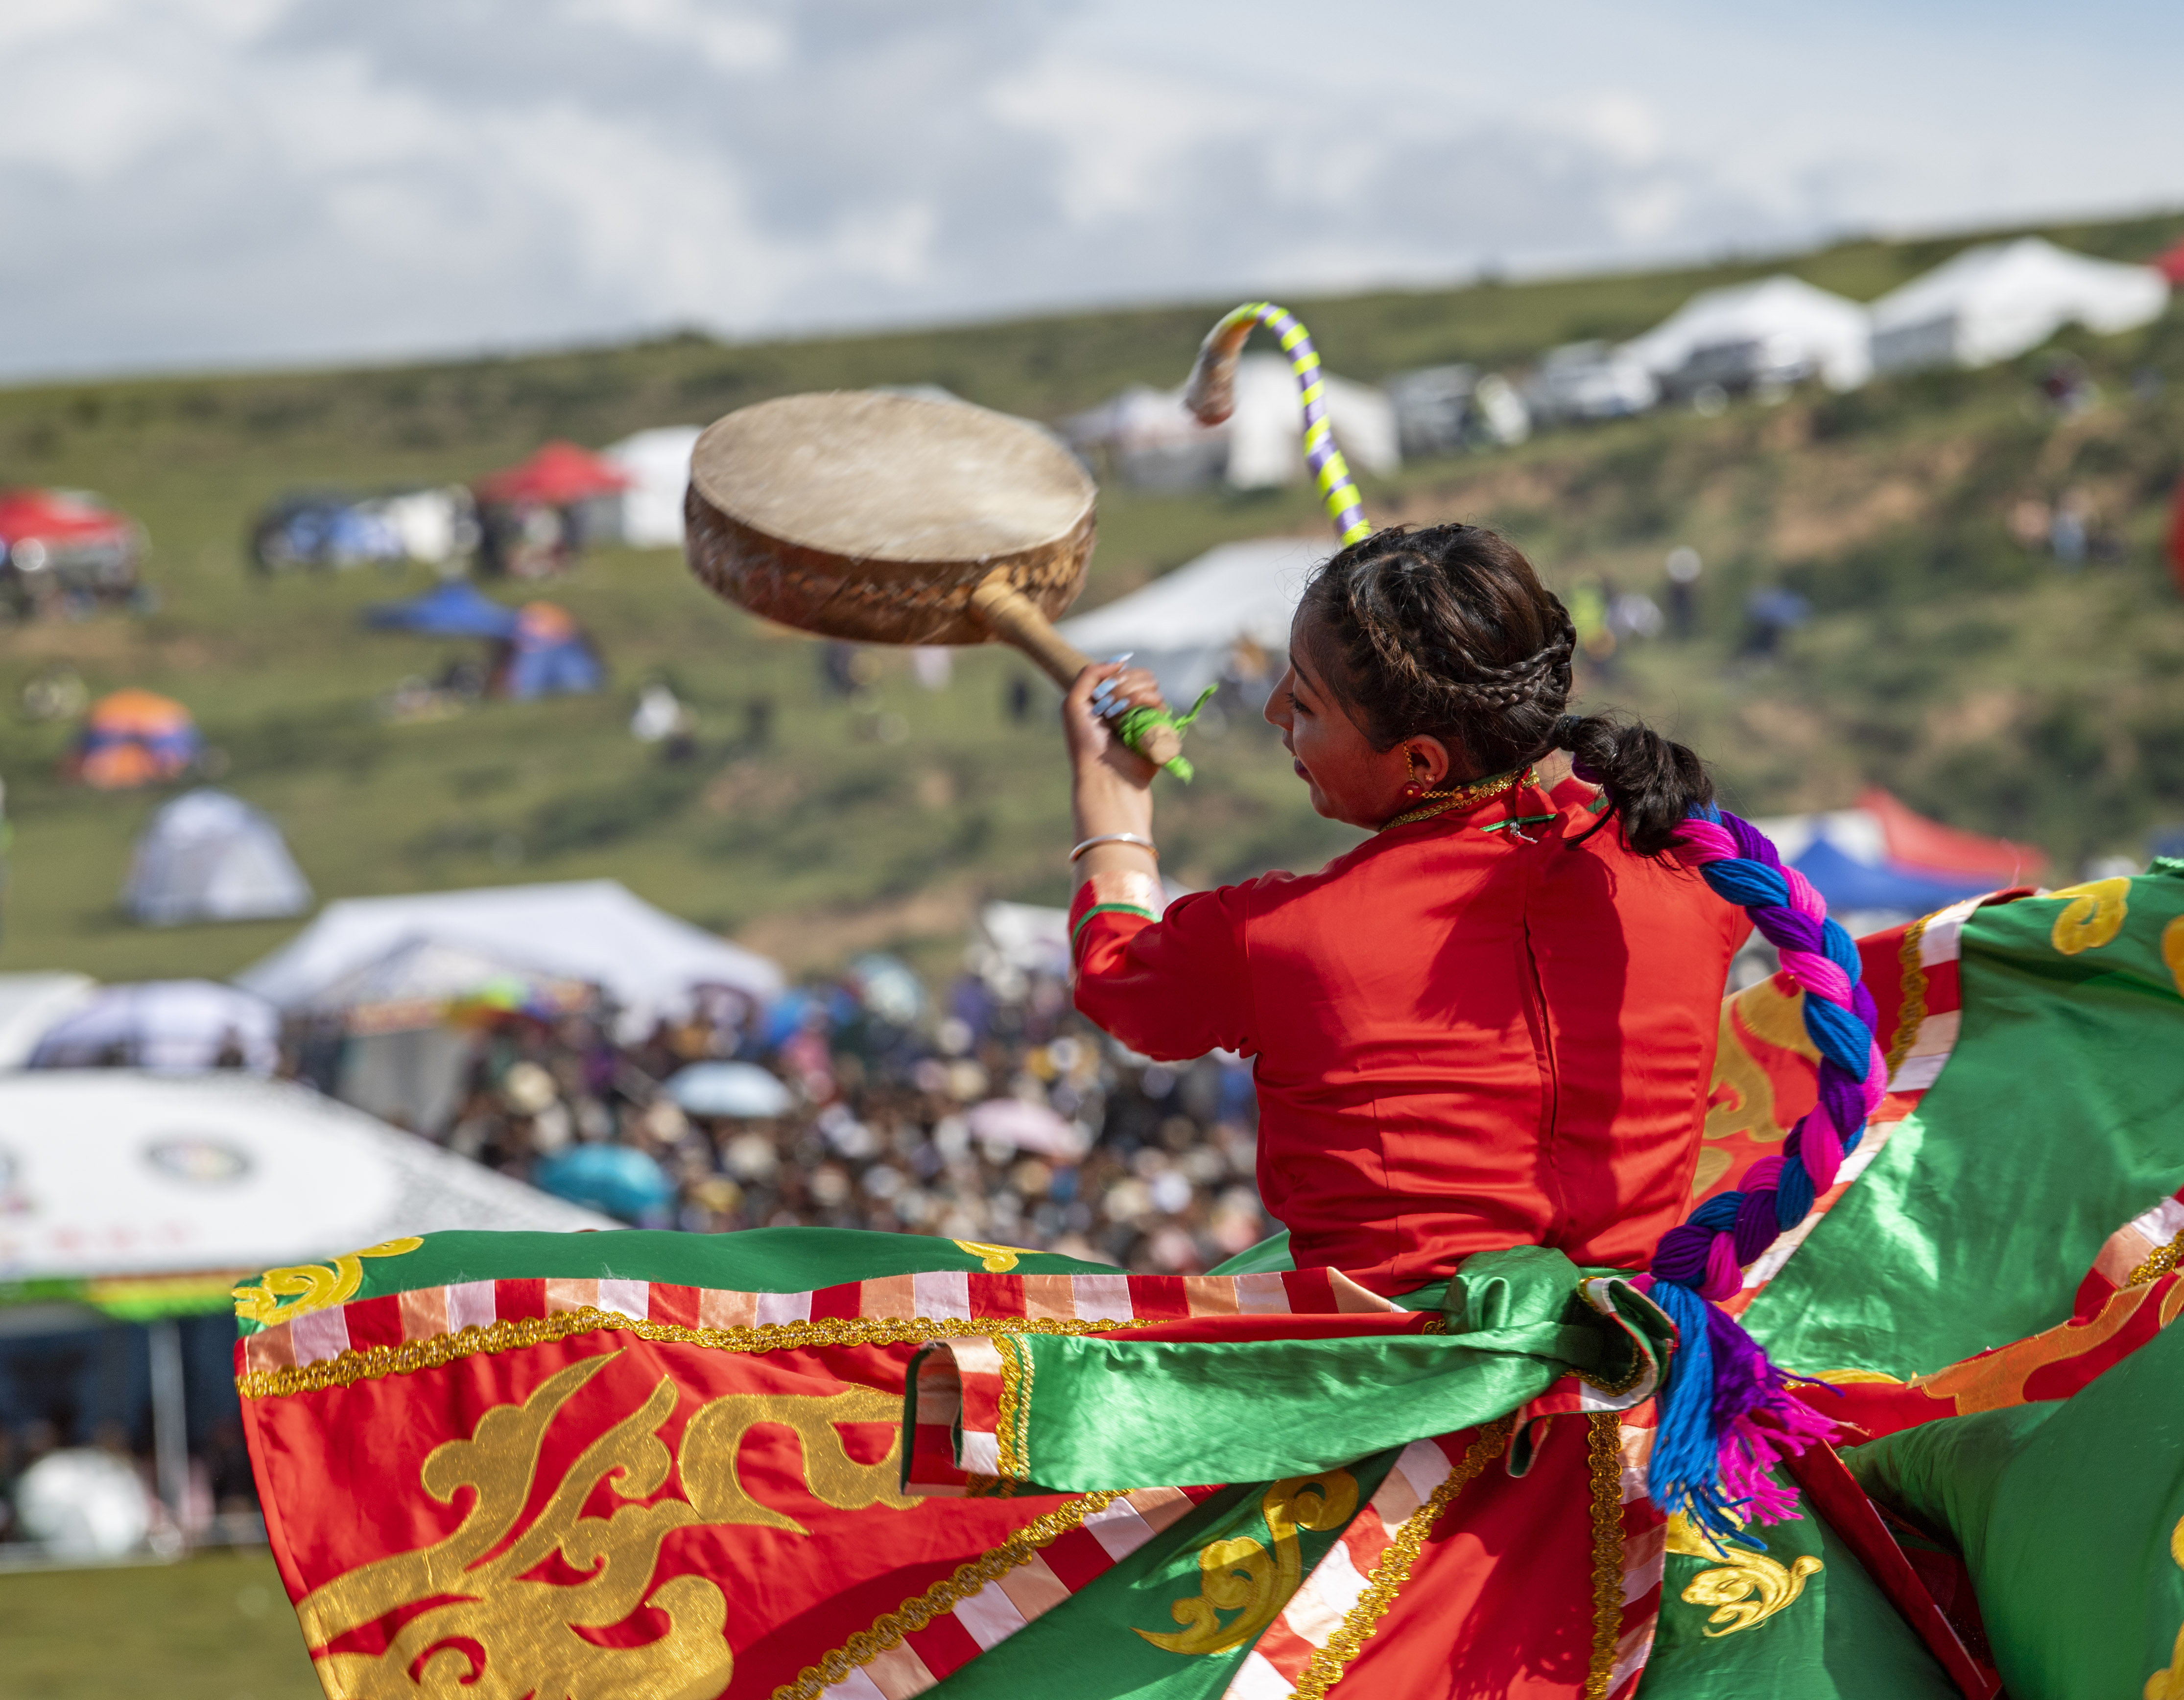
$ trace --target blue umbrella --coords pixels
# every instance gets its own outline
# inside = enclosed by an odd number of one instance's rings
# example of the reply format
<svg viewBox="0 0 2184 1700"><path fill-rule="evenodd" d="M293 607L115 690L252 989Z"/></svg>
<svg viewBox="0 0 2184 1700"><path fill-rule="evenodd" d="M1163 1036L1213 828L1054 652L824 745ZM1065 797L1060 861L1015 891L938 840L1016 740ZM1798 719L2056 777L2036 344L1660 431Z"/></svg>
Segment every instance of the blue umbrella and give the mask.
<svg viewBox="0 0 2184 1700"><path fill-rule="evenodd" d="M788 1112L794 1101L789 1089L774 1075L754 1064L735 1061L694 1064L678 1072L665 1085L666 1095L684 1111L695 1115L746 1119L776 1117Z"/></svg>
<svg viewBox="0 0 2184 1700"><path fill-rule="evenodd" d="M532 1182L542 1190L569 1201L590 1207L627 1221L636 1221L664 1208L674 1198L675 1188L668 1175L652 1157L632 1147L602 1144L574 1145L536 1165Z"/></svg>

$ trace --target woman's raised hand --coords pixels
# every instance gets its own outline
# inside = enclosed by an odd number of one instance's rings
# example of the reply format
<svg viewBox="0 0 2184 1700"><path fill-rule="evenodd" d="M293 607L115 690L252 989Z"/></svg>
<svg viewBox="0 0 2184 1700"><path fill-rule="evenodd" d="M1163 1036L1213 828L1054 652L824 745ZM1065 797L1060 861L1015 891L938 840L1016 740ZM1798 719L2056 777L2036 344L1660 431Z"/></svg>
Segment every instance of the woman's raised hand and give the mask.
<svg viewBox="0 0 2184 1700"><path fill-rule="evenodd" d="M1065 698L1063 716L1065 733L1072 765L1081 781L1100 769L1139 790L1149 787L1157 768L1120 742L1103 711L1118 711L1131 706L1161 707L1163 701L1155 678L1148 671L1116 662L1096 662L1087 666L1078 676ZM1095 694L1104 708L1094 707Z"/></svg>

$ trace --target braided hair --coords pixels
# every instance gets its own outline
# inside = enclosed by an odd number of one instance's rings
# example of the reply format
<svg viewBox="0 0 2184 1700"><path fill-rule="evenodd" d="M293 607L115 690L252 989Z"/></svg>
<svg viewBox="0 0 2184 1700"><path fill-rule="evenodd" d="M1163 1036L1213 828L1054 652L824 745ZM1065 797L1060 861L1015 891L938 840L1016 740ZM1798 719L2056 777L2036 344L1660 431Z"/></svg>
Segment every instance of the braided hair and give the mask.
<svg viewBox="0 0 2184 1700"><path fill-rule="evenodd" d="M1572 752L1576 776L1601 788L1631 848L1647 856L1674 850L1780 950L1783 971L1803 990L1802 1020L1820 1055L1818 1104L1787 1137L1782 1155L1755 1162L1736 1190L1716 1195L1664 1236L1641 1285L1676 1326L1679 1344L1663 1386L1647 1480L1650 1497L1720 1538L1730 1535L1741 1505L1761 1519L1794 1515L1796 1497L1769 1478L1772 1465L1834 1433L1834 1424L1797 1398L1758 1346L1717 1302L1741 1289L1744 1271L1806 1217L1856 1147L1886 1084L1872 995L1861 983L1858 951L1812 887L1754 827L1715 806L1712 784L1695 753L1624 716L1567 714L1575 631L1568 612L1512 543L1483 527L1446 526L1383 530L1337 553L1310 582L1299 605L1298 641L1316 646L1329 686L1377 749L1424 733L1440 739L1471 778L1524 766L1557 748Z"/></svg>
<svg viewBox="0 0 2184 1700"><path fill-rule="evenodd" d="M1485 528L1450 523L1417 531L1388 527L1339 552L1312 577L1299 605L1299 632L1319 646L1329 686L1378 750L1422 733L1440 739L1467 772L1451 773L1451 783L1522 767L1557 749L1571 751L1579 776L1602 788L1631 847L1649 856L1669 849L1689 814L1712 803L1713 787L1696 755L1624 716L1567 714L1576 633L1568 611L1512 543Z"/></svg>

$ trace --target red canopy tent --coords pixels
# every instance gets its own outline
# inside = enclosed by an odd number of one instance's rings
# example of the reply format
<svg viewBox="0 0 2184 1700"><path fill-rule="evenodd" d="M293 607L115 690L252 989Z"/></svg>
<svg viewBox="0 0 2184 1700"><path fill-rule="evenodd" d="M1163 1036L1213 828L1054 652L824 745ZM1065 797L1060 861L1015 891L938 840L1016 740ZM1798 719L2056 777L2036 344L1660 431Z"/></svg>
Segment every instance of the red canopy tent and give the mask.
<svg viewBox="0 0 2184 1700"><path fill-rule="evenodd" d="M2181 241L2149 263L2160 272L2174 285L2184 287L2184 241Z"/></svg>
<svg viewBox="0 0 2184 1700"><path fill-rule="evenodd" d="M2181 592L2184 592L2184 477L2180 479L2174 495L2168 546L2170 560Z"/></svg>
<svg viewBox="0 0 2184 1700"><path fill-rule="evenodd" d="M128 519L72 493L39 489L0 490L0 546L12 551L25 541L42 543L49 551L103 543L125 544L133 540L135 527Z"/></svg>
<svg viewBox="0 0 2184 1700"><path fill-rule="evenodd" d="M1998 887L2034 879L2047 867L2048 857L2037 847L1960 831L1920 816L1880 788L1870 786L1858 796L1857 806L1875 817L1881 824L1888 861L1905 868L1928 872L1967 875L1993 879Z"/></svg>
<svg viewBox="0 0 2184 1700"><path fill-rule="evenodd" d="M615 493L630 487L630 477L610 463L571 442L549 442L525 460L477 480L472 488L480 503L506 504L525 503L559 508Z"/></svg>

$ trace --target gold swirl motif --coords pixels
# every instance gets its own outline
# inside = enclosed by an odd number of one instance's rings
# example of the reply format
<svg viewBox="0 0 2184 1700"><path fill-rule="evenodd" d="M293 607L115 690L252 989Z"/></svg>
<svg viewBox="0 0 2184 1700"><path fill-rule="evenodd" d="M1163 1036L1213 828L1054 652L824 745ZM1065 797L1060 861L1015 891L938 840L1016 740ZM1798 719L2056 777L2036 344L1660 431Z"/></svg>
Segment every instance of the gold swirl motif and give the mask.
<svg viewBox="0 0 2184 1700"><path fill-rule="evenodd" d="M1623 1563L1621 1419L1616 1413L1596 1413L1589 1416L1588 1463L1593 1557L1593 1642L1584 1700L1607 1700L1618 1647L1623 1606Z"/></svg>
<svg viewBox="0 0 2184 1700"><path fill-rule="evenodd" d="M875 1620L869 1630L858 1631L816 1664L804 1668L794 1680L777 1687L771 1700L810 1700L947 1612L1011 1569L1024 1564L1035 1551L1048 1545L1123 1495L1104 1491L1081 1496L1025 1525L1008 1541L978 1559L967 1563L922 1594Z"/></svg>
<svg viewBox="0 0 2184 1700"><path fill-rule="evenodd" d="M2060 955L2073 956L2110 944L2120 933L2127 914L2131 881L2129 878L2114 878L2090 882L2048 893L2048 897L2070 900L2059 913L2051 931L2052 945Z"/></svg>
<svg viewBox="0 0 2184 1700"><path fill-rule="evenodd" d="M2181 995L2184 995L2184 914L2170 918L2164 927L2160 939L2160 950L2163 961L2170 972Z"/></svg>
<svg viewBox="0 0 2184 1700"><path fill-rule="evenodd" d="M746 1436L762 1424L786 1425L799 1438L810 1495L836 1509L911 1508L922 1502L896 1491L900 1399L878 1389L852 1386L827 1396L733 1394L700 1405L684 1429L678 1455L657 1436L679 1398L672 1377L663 1377L642 1403L584 1449L526 1521L549 1432L571 1397L619 1354L611 1352L571 1364L542 1383L524 1402L486 1411L470 1438L438 1446L424 1461L420 1484L434 1500L450 1505L467 1489L472 1502L458 1529L436 1544L366 1563L314 1589L297 1605L298 1618L332 1700L405 1700L460 1692L469 1700L520 1700L548 1695L580 1700L637 1692L661 1700L710 1700L729 1680L733 1661L724 1636L728 1602L711 1579L688 1574L654 1582L661 1544L675 1530L705 1525L753 1525L807 1535L793 1516L755 1500L738 1477L738 1457ZM868 1465L850 1458L838 1424L886 1423L898 1430L887 1457ZM601 1645L595 1636L648 1607L669 1622L668 1632L637 1647ZM400 1613L401 1623L376 1653L338 1648L340 1640ZM585 1515L583 1508L602 1488L620 1503L607 1516ZM676 1474L687 1497L653 1499Z"/></svg>
<svg viewBox="0 0 2184 1700"><path fill-rule="evenodd" d="M1705 1558L1729 1558L1733 1562L1698 1573L1680 1596L1687 1603L1712 1608L1704 1636L1713 1639L1752 1628L1792 1603L1801 1594L1807 1579L1824 1569L1823 1561L1810 1555L1799 1555L1787 1568L1761 1552L1741 1548L1719 1548L1681 1512L1670 1516L1667 1530L1667 1552Z"/></svg>
<svg viewBox="0 0 2184 1700"><path fill-rule="evenodd" d="M521 1349L597 1330L628 1332L648 1340L689 1344L709 1349L742 1352L833 1346L921 1344L936 1339L1030 1333L1079 1335L1155 1326L1161 1318L1095 1319L1011 1318L831 1318L723 1329L701 1328L642 1320L588 1306L540 1318L504 1319L399 1345L347 1349L333 1357L298 1366L248 1371L236 1377L237 1391L244 1398L281 1397L435 1368L473 1355Z"/></svg>
<svg viewBox="0 0 2184 1700"><path fill-rule="evenodd" d="M2180 1628L2169 1668L2151 1674L2142 1688L2142 1700L2184 1700L2184 1628ZM2170 1550L2172 1559L2180 1568L2184 1568L2184 1519L2181 1519L2170 1534Z"/></svg>
<svg viewBox="0 0 2184 1700"><path fill-rule="evenodd" d="M1735 1095L1708 1108L1702 1137L1711 1141L1743 1134L1758 1141L1772 1143L1786 1139L1787 1130L1778 1119L1773 1079L1744 1040L1746 1032L1765 1045L1817 1063L1819 1052L1802 1024L1803 991L1781 991L1770 978L1758 983L1721 1004L1713 1088L1729 1087Z"/></svg>
<svg viewBox="0 0 2184 1700"><path fill-rule="evenodd" d="M1490 1463L1505 1451L1516 1424L1513 1415L1481 1427L1462 1462L1449 1474L1424 1505L1406 1520L1371 1571L1357 1601L1346 1614L1341 1625L1318 1649L1300 1675L1294 1689L1295 1700L1323 1700L1376 1628L1406 1580L1434 1524L1450 1503Z"/></svg>
<svg viewBox="0 0 2184 1700"><path fill-rule="evenodd" d="M305 1265L268 1270L258 1285L241 1285L231 1289L237 1318L266 1325L348 1302L362 1285L362 1259L399 1256L420 1248L422 1238L407 1235L330 1260L330 1265Z"/></svg>
<svg viewBox="0 0 2184 1700"><path fill-rule="evenodd" d="M2142 1262L2131 1270L2122 1285L2126 1288L2150 1283L2176 1268L2181 1256L2184 1256L2184 1230L2170 1241L2153 1250Z"/></svg>
<svg viewBox="0 0 2184 1700"><path fill-rule="evenodd" d="M1019 1256L1036 1255L1032 1249L956 1239L952 1243L967 1254L981 1258L983 1271L991 1274L1008 1273L1016 1268Z"/></svg>
<svg viewBox="0 0 2184 1700"><path fill-rule="evenodd" d="M1339 1469L1277 1481L1268 1489L1261 1504L1273 1551L1249 1536L1211 1541L1198 1554L1201 1578L1200 1595L1172 1602L1169 1614L1182 1628L1172 1633L1134 1630L1142 1639L1166 1651L1191 1657L1223 1653L1254 1641L1270 1626L1302 1582L1299 1528L1323 1531L1341 1529L1357 1511L1357 1483L1349 1471ZM1224 1625L1221 1611L1238 1613Z"/></svg>

